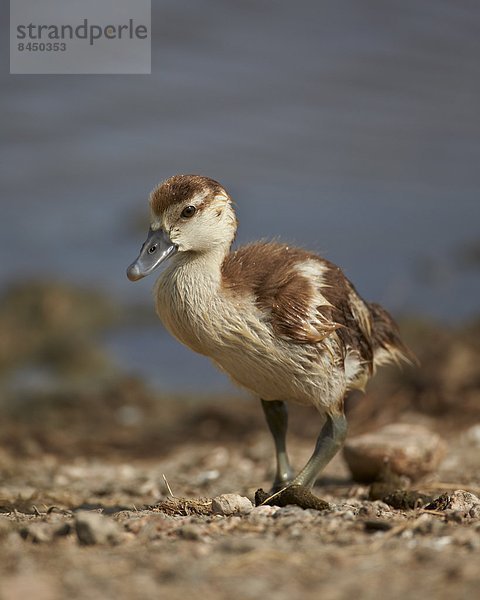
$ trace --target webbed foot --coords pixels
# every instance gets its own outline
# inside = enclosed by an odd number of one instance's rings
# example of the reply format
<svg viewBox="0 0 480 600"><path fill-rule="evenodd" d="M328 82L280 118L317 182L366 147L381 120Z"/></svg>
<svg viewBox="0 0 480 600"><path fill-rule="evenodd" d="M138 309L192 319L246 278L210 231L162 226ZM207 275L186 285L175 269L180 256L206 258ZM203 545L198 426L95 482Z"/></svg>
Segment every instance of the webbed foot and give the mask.
<svg viewBox="0 0 480 600"><path fill-rule="evenodd" d="M326 510L331 507L327 502L316 496L312 493L309 487L298 485L289 485L274 493L268 493L261 489L257 490L255 494L255 505L258 506L266 505L283 507L289 505L295 505L305 509Z"/></svg>

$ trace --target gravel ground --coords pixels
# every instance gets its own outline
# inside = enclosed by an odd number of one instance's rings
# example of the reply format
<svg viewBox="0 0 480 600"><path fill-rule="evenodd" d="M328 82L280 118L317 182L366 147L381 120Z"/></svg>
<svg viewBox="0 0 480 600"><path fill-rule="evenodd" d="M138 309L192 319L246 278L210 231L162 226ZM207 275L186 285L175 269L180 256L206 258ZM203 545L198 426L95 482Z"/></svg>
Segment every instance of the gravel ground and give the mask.
<svg viewBox="0 0 480 600"><path fill-rule="evenodd" d="M107 451L109 439L96 459L89 450L70 459L69 452L45 452L32 438L20 457L3 450L0 460L2 479L0 487L0 599L7 600L34 597L38 599L73 598L181 598L205 594L210 598L259 598L273 592L276 598L314 598L381 597L477 598L480 581L480 504L476 510L396 510L381 501L368 500L368 486L353 483L341 456L334 460L314 491L332 505L329 511L304 510L298 507L257 507L242 515L212 515L211 498L231 492L252 498L258 485L268 486L272 447L266 431L249 433L249 443L193 441L194 432L170 451L157 456L119 460L118 453ZM448 456L440 471L416 486L433 497L458 488L480 493L479 427L450 435ZM304 460L311 446L296 434L291 441L295 462ZM81 441L71 439L77 453ZM210 406L208 413L212 422L215 407ZM57 433L51 429L51 444Z"/></svg>

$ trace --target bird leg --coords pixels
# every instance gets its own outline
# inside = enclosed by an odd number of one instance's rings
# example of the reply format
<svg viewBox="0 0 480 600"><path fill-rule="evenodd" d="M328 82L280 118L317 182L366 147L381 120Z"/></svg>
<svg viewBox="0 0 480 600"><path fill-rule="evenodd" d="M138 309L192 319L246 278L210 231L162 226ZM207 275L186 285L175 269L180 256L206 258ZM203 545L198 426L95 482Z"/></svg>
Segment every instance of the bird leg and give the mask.
<svg viewBox="0 0 480 600"><path fill-rule="evenodd" d="M276 458L276 472L273 484L272 491L276 491L285 488L292 480L293 474L288 457L286 447L286 436L288 424L288 412L286 403L282 401L265 401L261 401L267 423L274 439Z"/></svg>
<svg viewBox="0 0 480 600"><path fill-rule="evenodd" d="M332 414L327 414L326 421L321 430L316 442L315 450L305 466L290 484L293 486L303 486L309 489L313 487L319 474L335 455L343 444L347 433L347 422L343 412Z"/></svg>

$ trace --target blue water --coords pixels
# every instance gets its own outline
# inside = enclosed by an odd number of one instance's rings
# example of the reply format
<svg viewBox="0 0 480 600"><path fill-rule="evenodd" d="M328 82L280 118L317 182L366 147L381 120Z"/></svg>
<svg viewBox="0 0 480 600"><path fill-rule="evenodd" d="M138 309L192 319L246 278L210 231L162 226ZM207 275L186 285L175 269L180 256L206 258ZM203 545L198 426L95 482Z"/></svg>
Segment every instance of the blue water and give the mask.
<svg viewBox="0 0 480 600"><path fill-rule="evenodd" d="M223 182L237 202L240 225L238 242L274 236L315 249L342 266L364 296L384 303L394 313L416 312L447 322L457 322L478 314L480 293L478 268L467 268L457 258L460 251L480 238L480 3L432 0L362 3L354 1L244 2L170 0L154 3L152 76L8 76L6 60L0 77L1 161L0 278L3 286L13 279L51 276L102 288L122 302L150 303L153 279L131 284L123 273L143 242L147 193L156 182L178 171L207 174ZM106 342L122 363L169 390L218 389L229 384L200 358L181 348L158 327L115 332ZM1 19L4 40L8 20Z"/></svg>

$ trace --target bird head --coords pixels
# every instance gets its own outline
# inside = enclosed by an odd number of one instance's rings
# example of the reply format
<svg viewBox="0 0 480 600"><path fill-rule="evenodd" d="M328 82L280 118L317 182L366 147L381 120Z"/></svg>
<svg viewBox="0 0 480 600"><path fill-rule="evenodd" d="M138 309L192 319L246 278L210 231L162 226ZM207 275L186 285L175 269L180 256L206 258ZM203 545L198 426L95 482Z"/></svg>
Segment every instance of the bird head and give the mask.
<svg viewBox="0 0 480 600"><path fill-rule="evenodd" d="M135 281L149 274L165 261L177 253L194 253L227 252L235 236L236 220L230 196L220 184L212 179L196 175L177 175L168 179L156 187L150 194L150 207L151 219L149 232L138 257L127 269L127 275L130 280Z"/></svg>

